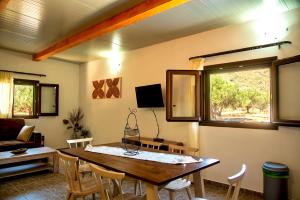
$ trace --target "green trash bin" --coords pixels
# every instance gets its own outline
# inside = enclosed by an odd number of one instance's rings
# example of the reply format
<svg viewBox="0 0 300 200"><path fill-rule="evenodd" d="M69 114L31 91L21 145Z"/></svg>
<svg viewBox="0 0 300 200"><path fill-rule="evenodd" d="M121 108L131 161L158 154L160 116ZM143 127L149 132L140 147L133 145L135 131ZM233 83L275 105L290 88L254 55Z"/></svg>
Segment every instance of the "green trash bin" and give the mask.
<svg viewBox="0 0 300 200"><path fill-rule="evenodd" d="M288 200L288 187L289 169L286 165L279 163L269 162L265 162L262 167L264 176L264 192L263 197L264 195L264 200Z"/></svg>

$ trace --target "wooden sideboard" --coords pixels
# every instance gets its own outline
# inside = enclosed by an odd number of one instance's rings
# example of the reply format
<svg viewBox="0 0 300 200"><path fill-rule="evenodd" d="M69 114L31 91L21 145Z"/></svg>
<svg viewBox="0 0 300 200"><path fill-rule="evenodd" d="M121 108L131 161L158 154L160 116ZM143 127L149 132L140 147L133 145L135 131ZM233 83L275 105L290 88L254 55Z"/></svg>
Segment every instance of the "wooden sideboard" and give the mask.
<svg viewBox="0 0 300 200"><path fill-rule="evenodd" d="M160 148L160 150L164 150L168 151L168 145L170 144L174 144L180 146L181 146L185 145L181 142L167 140L163 140L165 141L161 142L162 144ZM133 144L139 146L141 145L138 140L138 137L133 136L135 137L130 137L126 138L127 142L128 143ZM140 140L153 141L153 138L144 137L140 137ZM122 142L125 142L125 140L123 137Z"/></svg>

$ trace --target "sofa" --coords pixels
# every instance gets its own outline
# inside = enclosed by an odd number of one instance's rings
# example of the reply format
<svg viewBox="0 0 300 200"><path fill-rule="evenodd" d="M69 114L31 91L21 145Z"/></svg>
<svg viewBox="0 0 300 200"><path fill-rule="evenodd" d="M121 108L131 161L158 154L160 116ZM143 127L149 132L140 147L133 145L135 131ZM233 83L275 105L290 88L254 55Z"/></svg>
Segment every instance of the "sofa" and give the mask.
<svg viewBox="0 0 300 200"><path fill-rule="evenodd" d="M20 118L10 118L6 119L0 119L0 152L3 151L8 151L20 148L32 148L39 147L43 146L43 138L41 133L37 132L34 131L31 136L28 142L21 141L17 140L17 137L20 131L25 124L25 120Z"/></svg>

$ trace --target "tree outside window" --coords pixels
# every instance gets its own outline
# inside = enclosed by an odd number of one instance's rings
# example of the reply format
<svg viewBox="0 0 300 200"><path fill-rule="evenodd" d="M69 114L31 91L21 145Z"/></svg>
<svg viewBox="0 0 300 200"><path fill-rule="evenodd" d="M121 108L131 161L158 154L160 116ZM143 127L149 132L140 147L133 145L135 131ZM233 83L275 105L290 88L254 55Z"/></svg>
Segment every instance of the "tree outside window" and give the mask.
<svg viewBox="0 0 300 200"><path fill-rule="evenodd" d="M210 74L210 120L221 121L248 122L270 122L270 68L261 68L259 69L237 70L234 71L214 73Z"/></svg>
<svg viewBox="0 0 300 200"><path fill-rule="evenodd" d="M13 116L16 117L29 117L27 118L35 117L37 116L36 107L36 89L37 81L25 80L19 79L15 79L14 82L14 90L13 111Z"/></svg>

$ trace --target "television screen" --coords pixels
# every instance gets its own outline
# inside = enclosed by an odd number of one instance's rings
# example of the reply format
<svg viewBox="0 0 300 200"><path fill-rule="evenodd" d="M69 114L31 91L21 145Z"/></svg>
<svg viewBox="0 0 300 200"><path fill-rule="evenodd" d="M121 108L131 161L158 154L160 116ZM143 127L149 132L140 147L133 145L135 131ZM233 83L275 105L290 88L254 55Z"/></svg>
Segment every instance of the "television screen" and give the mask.
<svg viewBox="0 0 300 200"><path fill-rule="evenodd" d="M162 95L161 84L153 84L155 85L150 85L135 87L137 103L138 108L157 107L164 107L164 105Z"/></svg>

